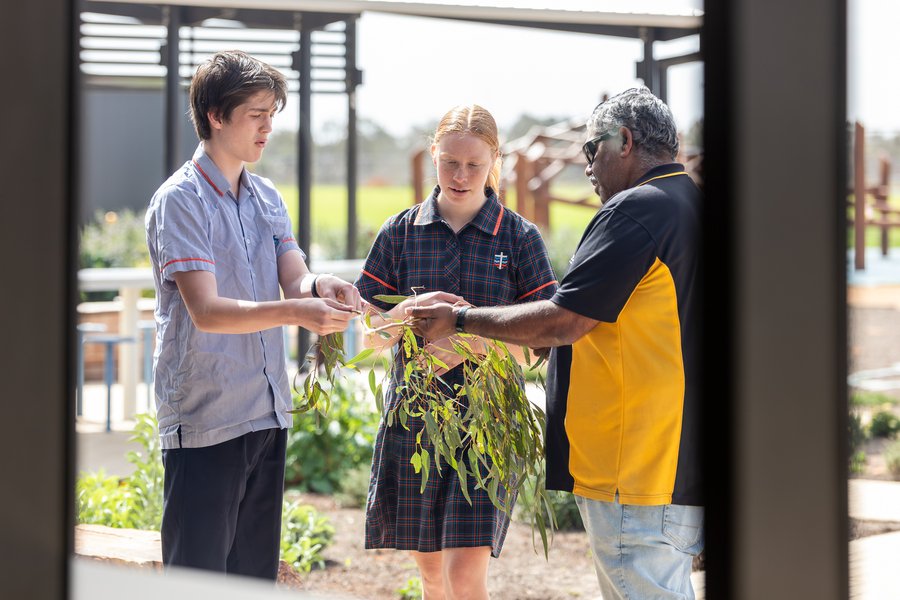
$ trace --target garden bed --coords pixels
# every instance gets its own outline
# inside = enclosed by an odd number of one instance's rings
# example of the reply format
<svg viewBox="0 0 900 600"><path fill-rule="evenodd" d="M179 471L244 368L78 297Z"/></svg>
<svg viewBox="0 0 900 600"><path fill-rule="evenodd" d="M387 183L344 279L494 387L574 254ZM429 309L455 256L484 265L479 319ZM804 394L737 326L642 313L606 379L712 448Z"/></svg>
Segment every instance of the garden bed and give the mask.
<svg viewBox="0 0 900 600"><path fill-rule="evenodd" d="M312 494L290 494L290 500L298 499L328 515L335 530L335 542L324 551L326 570L315 569L303 576L304 588L317 594L341 594L343 598L363 598L371 600L397 600L401 597L398 591L408 585L410 579L420 577L411 553L405 551L364 549L364 510L341 508L331 496ZM583 531L557 532L551 548L549 561L533 549L530 525L513 520L500 557L491 561L488 576L488 587L492 600L560 600L576 598L599 598L599 588L594 572L587 538Z"/></svg>

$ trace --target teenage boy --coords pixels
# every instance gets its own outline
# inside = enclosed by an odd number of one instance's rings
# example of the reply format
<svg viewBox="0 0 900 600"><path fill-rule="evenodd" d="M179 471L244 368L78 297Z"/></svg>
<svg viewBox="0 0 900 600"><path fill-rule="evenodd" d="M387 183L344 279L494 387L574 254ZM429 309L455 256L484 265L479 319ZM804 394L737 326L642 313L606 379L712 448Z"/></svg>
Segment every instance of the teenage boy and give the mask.
<svg viewBox="0 0 900 600"><path fill-rule="evenodd" d="M284 202L270 181L247 172L243 164L260 160L276 112L285 106L287 82L277 70L239 51L220 52L199 66L190 86L191 115L200 143L192 158L155 192L144 220L155 280L157 337L155 360L155 393L165 479L161 535L164 566L184 566L275 580L278 571L287 430L291 424L291 401L281 325L301 326L321 335L344 330L356 311L364 308L356 289L332 275L310 275L303 254L294 238Z"/></svg>

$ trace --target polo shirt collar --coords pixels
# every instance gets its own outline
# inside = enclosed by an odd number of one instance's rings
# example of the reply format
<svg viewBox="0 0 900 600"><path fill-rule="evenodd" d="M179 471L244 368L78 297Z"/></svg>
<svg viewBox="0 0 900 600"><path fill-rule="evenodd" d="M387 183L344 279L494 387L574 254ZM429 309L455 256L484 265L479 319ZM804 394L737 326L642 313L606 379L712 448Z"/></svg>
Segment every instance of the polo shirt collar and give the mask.
<svg viewBox="0 0 900 600"><path fill-rule="evenodd" d="M480 210L468 225L474 226L489 235L495 235L498 229L499 222L502 217L504 209L497 199L492 187L488 189L486 201ZM413 225L422 226L441 221L442 219L437 209L436 202L441 190L436 185L431 195L420 205L418 214Z"/></svg>
<svg viewBox="0 0 900 600"><path fill-rule="evenodd" d="M637 187L645 183L651 179L662 176L685 172L685 168L682 164L673 162L657 166L652 168L641 176L631 187Z"/></svg>
<svg viewBox="0 0 900 600"><path fill-rule="evenodd" d="M220 197L224 196L230 189L230 185L227 179L204 151L202 142L193 155L192 162L199 171L202 178L213 187ZM242 172L241 178L243 183L245 174Z"/></svg>

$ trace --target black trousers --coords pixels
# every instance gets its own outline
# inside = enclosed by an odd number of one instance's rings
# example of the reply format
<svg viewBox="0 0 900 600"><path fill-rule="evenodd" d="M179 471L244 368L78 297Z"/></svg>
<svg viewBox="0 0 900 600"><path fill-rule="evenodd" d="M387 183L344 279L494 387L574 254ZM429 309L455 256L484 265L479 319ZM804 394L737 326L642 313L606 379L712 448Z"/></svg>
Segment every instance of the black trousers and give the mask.
<svg viewBox="0 0 900 600"><path fill-rule="evenodd" d="M163 449L162 459L165 470L164 489L164 504L161 531L163 563L166 568L173 565L275 580L278 572L287 434L286 429L269 429L250 433L217 445L200 448Z"/></svg>

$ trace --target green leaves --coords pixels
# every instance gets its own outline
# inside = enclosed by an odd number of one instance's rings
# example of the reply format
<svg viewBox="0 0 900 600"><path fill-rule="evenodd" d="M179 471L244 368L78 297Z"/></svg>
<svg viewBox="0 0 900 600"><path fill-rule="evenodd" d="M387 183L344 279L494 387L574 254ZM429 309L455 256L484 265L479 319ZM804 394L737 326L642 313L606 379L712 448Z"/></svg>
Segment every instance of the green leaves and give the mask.
<svg viewBox="0 0 900 600"><path fill-rule="evenodd" d="M381 301L388 304L399 304L409 298L408 296L396 295L375 295L373 299Z"/></svg>
<svg viewBox="0 0 900 600"><path fill-rule="evenodd" d="M317 422L320 415L326 415L331 404L330 391L334 389L336 380L341 374L341 369L351 369L359 372L358 364L373 354L374 349L366 349L348 360L344 359L343 344L343 334L336 332L319 338L308 350L305 358L309 365L305 380L298 386L298 380L301 375L300 369L294 377L293 387L298 396L290 413L304 413L315 409ZM325 372L325 385L321 382L320 371Z"/></svg>
<svg viewBox="0 0 900 600"><path fill-rule="evenodd" d="M325 569L325 562L322 551L333 542L335 531L327 516L319 514L312 506L291 503L285 500L283 504L283 509L281 543L281 558L291 564L301 572L308 573L314 565L321 569Z"/></svg>
<svg viewBox="0 0 900 600"><path fill-rule="evenodd" d="M77 522L115 527L148 530L159 530L163 505L163 469L161 461L161 453L155 417L145 414L138 414L133 436L127 442L138 442L144 447L144 453L132 451L126 452L126 460L135 467L131 476L124 478L106 475L102 469L96 473L81 473L76 482Z"/></svg>
<svg viewBox="0 0 900 600"><path fill-rule="evenodd" d="M448 364L432 355L425 345L421 345L410 327L411 320L396 321L386 313L381 315L389 324L372 330L368 315L363 319L369 332L392 338L384 329L396 327L399 337L393 366L382 356L386 376L379 382L373 369L367 378L378 411L388 427L398 424L407 430L416 426L416 450L410 462L421 479L420 491L424 491L433 469L441 478L446 468L455 471L464 495L471 505L470 490L484 489L497 509L510 514L513 507L508 499L526 490L535 501L529 512L533 528L539 532L546 557L556 520L545 486L543 433L544 413L529 401L525 393L523 371L506 346L499 342L475 344L473 337L464 334L451 338L451 350L462 358L465 384L452 386L437 373L448 370ZM327 413L330 403L329 390L334 388L335 378L347 367L358 371L358 363L371 356L373 350L366 350L349 360L343 358L341 333L320 338L307 355L311 365L302 386L295 386L299 396L293 412L316 411L316 418ZM392 378L397 401L389 408L384 405L384 383ZM406 296L375 296L380 301L397 304L406 300ZM533 369L546 360L546 352L536 358ZM525 355L530 365L532 355L526 350ZM325 383L321 382L320 370L325 372ZM548 510L549 519L545 518L542 505Z"/></svg>
<svg viewBox="0 0 900 600"><path fill-rule="evenodd" d="M513 491L520 492L529 484L532 497L547 498L544 480L543 412L531 404L525 394L522 369L504 344L497 342L485 345L485 354L475 353L472 336L463 335L451 338L452 351L463 358L465 384L453 388L436 373L448 366L419 345L407 322L395 322L403 327L393 370L397 403L385 412L382 405L384 380L377 385L370 373L369 383L387 425L391 427L397 419L405 429L414 425L410 417L421 417L423 424L416 434L416 451L410 459L414 469L421 477L421 491L425 489L430 475L431 456L428 449L432 447L438 476L446 466L456 472L464 496L471 504L470 489L484 489L497 508L510 514L513 504L507 501ZM551 506L549 523L540 510L532 510L530 516L533 528L539 531L546 557L553 531L554 520ZM536 364L542 363L546 356L541 356ZM501 484L507 491L501 494Z"/></svg>

